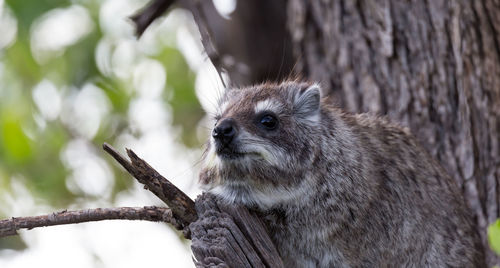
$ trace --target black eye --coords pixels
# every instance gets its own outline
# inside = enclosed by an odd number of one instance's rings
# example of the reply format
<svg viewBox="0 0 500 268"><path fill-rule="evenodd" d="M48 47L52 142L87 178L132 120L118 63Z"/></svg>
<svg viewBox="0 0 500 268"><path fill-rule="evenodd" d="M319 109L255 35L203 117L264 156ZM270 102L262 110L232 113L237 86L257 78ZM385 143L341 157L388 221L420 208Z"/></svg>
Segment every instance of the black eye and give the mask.
<svg viewBox="0 0 500 268"><path fill-rule="evenodd" d="M272 130L276 129L277 125L278 125L278 121L276 117L272 115L266 114L268 115L264 115L260 118L259 122L264 128L268 130Z"/></svg>

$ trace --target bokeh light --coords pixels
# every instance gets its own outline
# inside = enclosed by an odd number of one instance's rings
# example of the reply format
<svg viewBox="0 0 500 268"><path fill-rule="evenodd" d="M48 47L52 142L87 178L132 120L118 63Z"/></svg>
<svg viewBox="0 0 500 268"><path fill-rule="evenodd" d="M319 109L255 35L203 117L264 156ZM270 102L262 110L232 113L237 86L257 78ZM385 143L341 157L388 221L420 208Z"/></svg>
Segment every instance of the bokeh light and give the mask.
<svg viewBox="0 0 500 268"><path fill-rule="evenodd" d="M0 127L0 217L41 215L64 209L129 206L162 205L160 200L144 189L101 150L101 143L108 142L123 153L125 148L130 148L194 199L200 191L196 183L203 143L207 136L208 117L202 109L213 112L223 87L214 68L203 53L199 35L191 15L184 10L174 9L164 18L153 23L140 39L136 38L129 16L147 3L143 0L74 0L36 1L0 0ZM0 239L0 267L67 267L70 262L72 267L127 267L148 266L193 267L188 241L182 240L178 232L165 224L144 222L107 221L21 231L19 237ZM228 16L234 8L234 1L217 1L218 10Z"/></svg>

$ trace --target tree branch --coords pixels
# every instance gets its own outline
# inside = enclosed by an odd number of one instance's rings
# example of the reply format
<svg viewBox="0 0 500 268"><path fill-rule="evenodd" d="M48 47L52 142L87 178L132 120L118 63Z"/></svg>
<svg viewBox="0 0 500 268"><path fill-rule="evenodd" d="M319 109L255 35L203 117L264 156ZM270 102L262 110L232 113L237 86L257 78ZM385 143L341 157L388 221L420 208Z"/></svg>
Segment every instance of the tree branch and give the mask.
<svg viewBox="0 0 500 268"><path fill-rule="evenodd" d="M189 0L191 1L186 1L197 25L201 36L201 41L207 55L216 69L222 84L225 88L226 86L225 82L221 74L222 70L223 63L221 59L220 54L217 50L215 43L213 39L214 35L209 26L207 18L205 14L204 9L200 0Z"/></svg>
<svg viewBox="0 0 500 268"><path fill-rule="evenodd" d="M223 85L226 86L221 73L221 66L223 66L220 55L217 50L213 38L213 34L208 26L208 21L205 15L203 5L200 0L181 0L179 4L193 13L193 17L199 29L201 36L201 40L207 54L217 71L220 79ZM138 11L132 16L129 18L134 22L136 29L136 35L140 37L150 24L164 13L170 6L176 2L175 0L152 0L142 9Z"/></svg>
<svg viewBox="0 0 500 268"><path fill-rule="evenodd" d="M197 267L213 267L212 263L217 263L224 267L284 267L281 259L267 232L263 223L255 213L250 212L244 207L219 203L213 195L206 193L197 197L196 204L181 191L162 176L131 150L127 148L127 153L131 160L131 163L123 157L112 147L105 142L102 147L114 158L132 175L148 189L169 205L172 210L172 218L181 223L181 228L185 237L192 240L192 249Z"/></svg>
<svg viewBox="0 0 500 268"><path fill-rule="evenodd" d="M16 230L25 229L31 229L41 227L69 224L107 220L115 220L119 219L124 220L142 220L158 222L166 222L176 226L180 225L172 215L172 211L168 208L151 206L146 206L144 207L131 207L109 208L104 208L88 209L73 211L66 211L66 210L46 215L25 217L13 217L10 219L0 220L0 237L4 237L18 234Z"/></svg>
<svg viewBox="0 0 500 268"><path fill-rule="evenodd" d="M126 149L131 162L122 156L112 147L105 143L102 147L131 174L149 190L170 206L170 208L149 207L139 208L124 207L120 208L102 208L73 211L63 211L41 216L27 217L15 217L0 221L0 237L15 235L19 229L31 229L39 227L95 221L117 219L159 221L170 223L176 228L183 231L184 236L189 240L193 234L192 249L197 267L213 267L212 263L217 263L224 267L284 267L278 252L267 234L264 224L254 212L249 212L246 207L219 203L213 195L206 193L198 197L196 203L181 191L140 158L132 150Z"/></svg>
<svg viewBox="0 0 500 268"><path fill-rule="evenodd" d="M179 226L175 226L177 229L185 231L184 235L189 238L188 225L192 222L194 222L197 218L194 201L169 181L161 175L147 163L136 155L132 150L127 149L127 153L132 162L129 161L120 155L113 147L106 143L103 144L103 149L107 152L117 161L132 175L141 183L145 185L145 188L152 192L169 206L172 211L174 218L179 222Z"/></svg>
<svg viewBox="0 0 500 268"><path fill-rule="evenodd" d="M157 18L161 16L176 0L156 0L154 1L150 1L147 6L142 9L138 11L133 15L130 18L134 23L136 27L136 34L139 38L151 23Z"/></svg>

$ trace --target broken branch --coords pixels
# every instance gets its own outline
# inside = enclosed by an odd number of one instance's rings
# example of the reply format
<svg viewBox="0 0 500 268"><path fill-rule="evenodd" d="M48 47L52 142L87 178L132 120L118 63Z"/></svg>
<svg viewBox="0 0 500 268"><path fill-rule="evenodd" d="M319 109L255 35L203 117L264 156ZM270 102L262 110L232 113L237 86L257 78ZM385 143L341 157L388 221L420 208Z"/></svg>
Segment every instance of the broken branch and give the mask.
<svg viewBox="0 0 500 268"><path fill-rule="evenodd" d="M144 8L140 10L135 14L130 17L130 18L134 23L136 27L136 34L139 38L151 23L157 18L161 16L175 1L173 0L157 0L153 1L150 1Z"/></svg>
<svg viewBox="0 0 500 268"><path fill-rule="evenodd" d="M204 8L206 4L199 0L179 0L179 5L189 10L193 15L193 17L199 29L201 36L201 41L207 54L217 71L222 84L226 87L225 82L221 74L222 70L221 66L223 66L221 58L217 50L213 39L214 35L210 29L207 17L206 17ZM138 11L132 16L130 18L135 24L137 38L140 37L151 23L162 15L170 6L176 2L175 0L151 0L146 6ZM211 3L207 3L210 5L214 5Z"/></svg>
<svg viewBox="0 0 500 268"><path fill-rule="evenodd" d="M172 211L174 217L180 224L180 226L176 226L179 230L186 229L190 223L195 221L197 218L194 201L188 197L188 196L160 174L147 163L136 155L132 150L127 149L127 153L132 162L129 161L120 155L113 147L106 143L103 144L103 149L107 152L117 161L133 176L149 190L167 204Z"/></svg>

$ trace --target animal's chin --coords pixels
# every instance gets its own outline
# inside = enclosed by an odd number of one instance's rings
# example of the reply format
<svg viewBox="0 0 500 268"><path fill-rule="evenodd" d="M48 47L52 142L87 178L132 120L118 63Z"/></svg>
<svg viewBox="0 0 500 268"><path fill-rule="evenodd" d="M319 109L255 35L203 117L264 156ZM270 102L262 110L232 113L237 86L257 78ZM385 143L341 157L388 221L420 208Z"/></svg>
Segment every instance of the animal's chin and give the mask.
<svg viewBox="0 0 500 268"><path fill-rule="evenodd" d="M224 185L220 185L210 190L212 193L218 196L227 202L230 203L246 205L255 205L255 201L250 187L242 182L237 183L233 182L231 183L225 183Z"/></svg>
<svg viewBox="0 0 500 268"><path fill-rule="evenodd" d="M260 154L253 152L242 152L231 150L222 149L217 151L217 156L219 156L222 160L227 161L235 161L242 160L242 159L250 157L251 158L260 157Z"/></svg>

